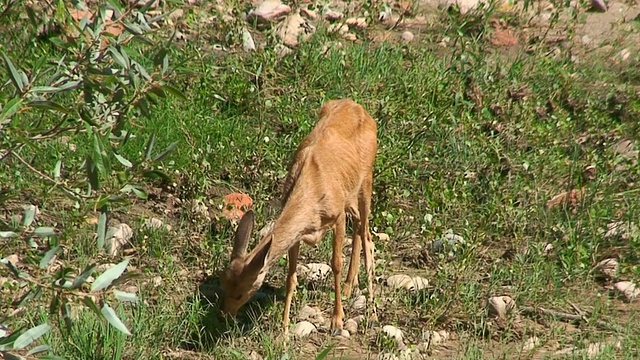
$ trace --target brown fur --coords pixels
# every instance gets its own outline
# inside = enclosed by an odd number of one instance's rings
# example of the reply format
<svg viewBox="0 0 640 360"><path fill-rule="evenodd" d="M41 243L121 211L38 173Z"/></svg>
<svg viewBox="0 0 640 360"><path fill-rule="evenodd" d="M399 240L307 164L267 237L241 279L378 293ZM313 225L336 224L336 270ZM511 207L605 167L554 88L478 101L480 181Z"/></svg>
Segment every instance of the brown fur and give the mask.
<svg viewBox="0 0 640 360"><path fill-rule="evenodd" d="M373 305L373 247L368 222L372 189L372 172L377 149L376 122L361 106L349 99L328 101L320 110L320 119L315 127L301 143L296 151L284 184L283 209L271 229L248 255L246 251L255 216L249 211L240 221L236 237L231 263L222 276L222 284L224 292L224 310L234 315L260 287L268 270L276 260L288 252L288 267L287 286L283 319L284 331L288 332L290 306L297 281L296 271L300 242L314 245L320 242L328 228L333 230L333 254L331 263L334 276L335 300L332 321L332 329L342 329L344 313L341 302L341 295L349 296L356 285L361 252L363 248L368 279L369 304ZM345 286L342 292L340 285L342 266L342 247L345 235L347 213L351 214L354 224L353 248Z"/></svg>

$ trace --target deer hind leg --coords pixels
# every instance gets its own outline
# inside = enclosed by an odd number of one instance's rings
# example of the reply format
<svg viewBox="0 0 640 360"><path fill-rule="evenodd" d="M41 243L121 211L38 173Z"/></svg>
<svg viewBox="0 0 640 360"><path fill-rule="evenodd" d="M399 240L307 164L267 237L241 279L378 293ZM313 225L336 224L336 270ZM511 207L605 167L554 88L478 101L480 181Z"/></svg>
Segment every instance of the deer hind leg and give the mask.
<svg viewBox="0 0 640 360"><path fill-rule="evenodd" d="M360 265L360 261L362 246L362 240L360 228L361 227L361 223L359 211L355 211L352 215L353 223L353 232L352 251L351 253L348 271L343 292L346 298L350 298L352 294L353 288L357 288L358 284L358 276Z"/></svg>
<svg viewBox="0 0 640 360"><path fill-rule="evenodd" d="M359 230L364 252L364 258L367 276L368 305L372 310L372 318L375 319L377 318L376 310L374 300L373 285L374 271L374 246L369 227L369 218L371 206L372 182L372 177L369 177L363 184L359 200L360 224Z"/></svg>
<svg viewBox="0 0 640 360"><path fill-rule="evenodd" d="M337 218L333 230L333 242L332 269L334 276L335 299L331 325L333 331L343 329L343 324L344 312L341 301L341 287L342 255L342 247L346 231L346 213L343 211Z"/></svg>
<svg viewBox="0 0 640 360"><path fill-rule="evenodd" d="M283 324L285 339L287 338L288 333L289 329L290 315L290 310L291 304L296 287L297 283L297 276L296 272L297 264L299 253L300 244L299 242L289 249L288 254L288 271L286 283L286 287L285 306L283 316Z"/></svg>

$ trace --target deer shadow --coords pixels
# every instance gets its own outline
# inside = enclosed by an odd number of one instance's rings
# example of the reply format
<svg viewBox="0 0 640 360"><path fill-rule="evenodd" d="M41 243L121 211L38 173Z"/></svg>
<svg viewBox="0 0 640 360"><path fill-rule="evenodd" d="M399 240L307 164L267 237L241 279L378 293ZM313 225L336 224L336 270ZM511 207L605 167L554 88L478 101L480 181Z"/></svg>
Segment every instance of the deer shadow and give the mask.
<svg viewBox="0 0 640 360"><path fill-rule="evenodd" d="M199 309L196 327L181 344L180 347L185 350L196 351L215 347L222 340L244 335L252 331L256 325L256 320L261 318L265 311L278 301L284 301L284 290L273 287L265 282L261 288L240 310L235 318L222 312L222 291L218 273L207 277L200 282L195 293L186 299L186 303L191 304L195 309Z"/></svg>

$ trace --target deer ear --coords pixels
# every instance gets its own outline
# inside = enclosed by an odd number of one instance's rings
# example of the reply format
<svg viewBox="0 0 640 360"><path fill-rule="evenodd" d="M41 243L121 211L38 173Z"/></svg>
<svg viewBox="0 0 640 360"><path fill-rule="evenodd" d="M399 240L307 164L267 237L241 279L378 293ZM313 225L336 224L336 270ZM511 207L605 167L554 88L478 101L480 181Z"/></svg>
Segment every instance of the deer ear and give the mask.
<svg viewBox="0 0 640 360"><path fill-rule="evenodd" d="M252 210L248 210L244 215L240 221L237 229L235 235L235 240L233 249L231 257L232 259L244 257L246 254L246 252L253 228L254 224L254 214Z"/></svg>
<svg viewBox="0 0 640 360"><path fill-rule="evenodd" d="M266 264L271 247L273 238L272 236L262 245L257 245L260 247L250 259L247 259L247 262L245 263L245 267L249 272L254 273L259 273L261 269L263 269Z"/></svg>

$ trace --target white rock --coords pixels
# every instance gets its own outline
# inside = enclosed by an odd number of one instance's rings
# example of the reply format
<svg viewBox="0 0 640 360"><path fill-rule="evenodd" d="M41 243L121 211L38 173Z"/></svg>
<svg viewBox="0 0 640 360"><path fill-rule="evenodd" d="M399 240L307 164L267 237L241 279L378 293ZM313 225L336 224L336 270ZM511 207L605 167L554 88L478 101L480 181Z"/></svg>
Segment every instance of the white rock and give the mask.
<svg viewBox="0 0 640 360"><path fill-rule="evenodd" d="M414 35L412 32L408 31L404 31L401 36L402 41L406 42L410 42L414 40Z"/></svg>
<svg viewBox="0 0 640 360"><path fill-rule="evenodd" d="M403 334L401 330L394 326L390 325L386 325L381 329L381 334L386 337L393 340L399 345L404 344L403 341Z"/></svg>
<svg viewBox="0 0 640 360"><path fill-rule="evenodd" d="M322 325L325 321L321 311L318 307L313 307L306 305L300 311L298 315L299 320L303 321L307 321L312 323L316 326Z"/></svg>
<svg viewBox="0 0 640 360"><path fill-rule="evenodd" d="M315 11L307 8L302 8L300 11L301 15L305 16L306 17L311 20L315 20L317 19L317 15Z"/></svg>
<svg viewBox="0 0 640 360"><path fill-rule="evenodd" d="M293 333L294 335L301 338L307 336L316 331L316 328L311 322L307 321L301 321L294 326Z"/></svg>
<svg viewBox="0 0 640 360"><path fill-rule="evenodd" d="M259 237L262 238L266 236L273 228L275 221L270 221L272 222L268 222L263 228L259 230Z"/></svg>
<svg viewBox="0 0 640 360"><path fill-rule="evenodd" d="M298 45L298 41L299 36L303 31L302 27L306 22L299 13L294 13L289 15L280 28L278 33L284 44L290 47L294 47Z"/></svg>
<svg viewBox="0 0 640 360"><path fill-rule="evenodd" d="M114 257L116 256L122 247L124 245L132 238L133 232L129 225L121 223L109 228L105 241L105 247L109 256Z"/></svg>
<svg viewBox="0 0 640 360"><path fill-rule="evenodd" d="M243 49L246 53L247 52L255 51L256 49L255 43L250 32L245 28L243 28L242 31L242 37Z"/></svg>
<svg viewBox="0 0 640 360"><path fill-rule="evenodd" d="M379 360L399 360L399 359L395 354L391 353L382 353L378 355L376 359Z"/></svg>
<svg viewBox="0 0 640 360"><path fill-rule="evenodd" d="M264 0L258 7L251 11L247 15L247 20L251 22L255 20L262 23L267 23L275 20L291 12L291 9L288 5L282 4L280 0Z"/></svg>
<svg viewBox="0 0 640 360"><path fill-rule="evenodd" d="M166 224L161 220L157 218L149 218L151 219L146 219L142 226L143 228L150 229L163 229L163 228L168 231L172 229L171 225L167 224Z"/></svg>
<svg viewBox="0 0 640 360"><path fill-rule="evenodd" d="M274 48L277 54L277 58L280 59L292 53L294 51L293 50L282 44L276 44L276 45Z"/></svg>
<svg viewBox="0 0 640 360"><path fill-rule="evenodd" d="M335 23L328 26L327 31L330 33L337 33L341 35L347 34L349 30L349 26L345 24Z"/></svg>
<svg viewBox="0 0 640 360"><path fill-rule="evenodd" d="M508 296L498 296L489 298L488 303L488 309L490 314L496 316L501 319L504 319L509 312L515 307L515 303L513 299Z"/></svg>
<svg viewBox="0 0 640 360"><path fill-rule="evenodd" d="M20 261L18 255L14 254L13 254L5 257L0 260L0 263L5 264L10 263L14 266L16 266L18 265Z"/></svg>
<svg viewBox="0 0 640 360"><path fill-rule="evenodd" d="M610 259L605 259L599 262L596 266L597 269L605 276L610 279L615 278L617 274L619 267L618 261L617 260L613 258L608 258Z"/></svg>
<svg viewBox="0 0 640 360"><path fill-rule="evenodd" d="M342 330L337 330L337 332L333 335L336 336L347 338L350 338L350 333L349 331L345 329L340 329Z"/></svg>
<svg viewBox="0 0 640 360"><path fill-rule="evenodd" d="M541 342L539 338L535 336L528 338L524 343L522 347L522 350L526 352L530 351L539 346Z"/></svg>
<svg viewBox="0 0 640 360"><path fill-rule="evenodd" d="M388 234L384 233L374 233L374 235L376 235L381 242L386 242L390 240L390 238Z"/></svg>
<svg viewBox="0 0 640 360"><path fill-rule="evenodd" d="M249 355L249 359L252 360L262 360L263 358L260 354L253 350L252 350Z"/></svg>
<svg viewBox="0 0 640 360"><path fill-rule="evenodd" d="M426 343L427 347L427 348L431 348L435 346L437 346L445 342L449 339L450 335L446 330L441 330L437 331L429 331L428 334L429 341Z"/></svg>
<svg viewBox="0 0 640 360"><path fill-rule="evenodd" d="M303 265L299 265L297 270L301 275L306 277L309 281L314 282L318 282L324 280L332 270L330 266L326 264L318 263L310 263L305 266Z"/></svg>
<svg viewBox="0 0 640 360"><path fill-rule="evenodd" d="M387 280L387 285L395 289L405 288L406 289L412 291L420 290L426 288L428 285L428 280L418 276L413 277L403 274L391 275Z"/></svg>
<svg viewBox="0 0 640 360"><path fill-rule="evenodd" d="M353 334L357 333L358 323L356 320L352 319L348 319L344 324L344 329L348 331L349 333L353 333Z"/></svg>
<svg viewBox="0 0 640 360"><path fill-rule="evenodd" d="M607 224L607 230L604 236L605 239L618 238L622 240L628 240L637 230L637 226L632 223L621 221L615 222Z"/></svg>
<svg viewBox="0 0 640 360"><path fill-rule="evenodd" d="M363 310L366 306L366 298L364 295L360 295L353 301L351 307L354 311Z"/></svg>
<svg viewBox="0 0 640 360"><path fill-rule="evenodd" d="M636 287L635 283L628 281L621 281L614 284L614 288L620 293L624 296L625 300L629 302L633 300L640 295L640 289Z"/></svg>

